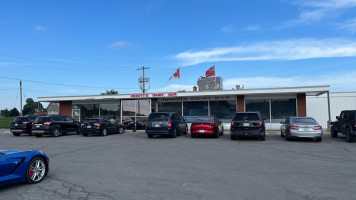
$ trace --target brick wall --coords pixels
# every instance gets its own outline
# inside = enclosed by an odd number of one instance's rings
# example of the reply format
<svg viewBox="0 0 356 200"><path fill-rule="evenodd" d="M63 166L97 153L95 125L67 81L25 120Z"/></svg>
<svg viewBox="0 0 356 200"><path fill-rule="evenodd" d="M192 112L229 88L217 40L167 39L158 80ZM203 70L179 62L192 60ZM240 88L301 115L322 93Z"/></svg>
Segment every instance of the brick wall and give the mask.
<svg viewBox="0 0 356 200"><path fill-rule="evenodd" d="M238 95L237 98L236 103L237 109L236 107L237 111L238 112L245 112L245 99L244 95Z"/></svg>
<svg viewBox="0 0 356 200"><path fill-rule="evenodd" d="M60 104L59 108L60 106L59 114L62 115L66 115L70 117L72 117L72 101L61 101Z"/></svg>
<svg viewBox="0 0 356 200"><path fill-rule="evenodd" d="M299 117L303 117L306 116L307 111L306 110L306 94L304 93L301 93L297 94L297 114Z"/></svg>

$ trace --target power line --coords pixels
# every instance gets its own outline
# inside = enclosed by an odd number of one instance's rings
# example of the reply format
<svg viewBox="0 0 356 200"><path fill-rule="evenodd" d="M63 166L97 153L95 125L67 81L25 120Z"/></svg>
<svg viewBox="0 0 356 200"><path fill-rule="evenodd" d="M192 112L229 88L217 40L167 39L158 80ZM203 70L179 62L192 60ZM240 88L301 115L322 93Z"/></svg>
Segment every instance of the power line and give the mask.
<svg viewBox="0 0 356 200"><path fill-rule="evenodd" d="M10 77L0 76L0 78L14 80L20 80L30 82L42 84L55 85L62 86L75 87L88 88L105 89L111 88L112 87L103 87L87 86L78 85L66 84L54 83L48 82L38 81L23 79L14 78ZM135 88L112 88L114 89L137 89Z"/></svg>

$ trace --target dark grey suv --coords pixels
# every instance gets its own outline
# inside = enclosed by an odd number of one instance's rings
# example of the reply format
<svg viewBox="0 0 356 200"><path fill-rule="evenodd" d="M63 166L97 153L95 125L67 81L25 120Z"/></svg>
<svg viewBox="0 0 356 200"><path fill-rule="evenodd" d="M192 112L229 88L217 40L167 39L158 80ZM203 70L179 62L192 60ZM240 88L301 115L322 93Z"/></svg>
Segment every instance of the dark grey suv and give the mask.
<svg viewBox="0 0 356 200"><path fill-rule="evenodd" d="M148 118L146 123L146 129L145 131L148 137L149 138L153 138L154 135L166 135L175 138L178 134L182 134L186 135L188 132L188 128L187 124L182 116L177 114L173 112L157 112L155 113L151 113Z"/></svg>
<svg viewBox="0 0 356 200"><path fill-rule="evenodd" d="M231 140L239 139L242 137L255 137L259 139L264 141L265 139L266 134L265 129L265 124L262 117L259 112L239 112L237 113L236 113L231 123Z"/></svg>

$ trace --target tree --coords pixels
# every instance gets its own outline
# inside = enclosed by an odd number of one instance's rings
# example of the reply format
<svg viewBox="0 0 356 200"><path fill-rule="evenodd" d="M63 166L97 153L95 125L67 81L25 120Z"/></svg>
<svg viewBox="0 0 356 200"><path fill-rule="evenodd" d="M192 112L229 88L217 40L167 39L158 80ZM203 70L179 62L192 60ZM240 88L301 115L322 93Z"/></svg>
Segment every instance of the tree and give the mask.
<svg viewBox="0 0 356 200"><path fill-rule="evenodd" d="M109 90L111 91L107 90L105 91L107 92L101 93L101 95L105 95L118 94L118 91L117 91L113 89Z"/></svg>
<svg viewBox="0 0 356 200"><path fill-rule="evenodd" d="M1 115L4 117L10 117L10 112L7 108L3 110L1 110Z"/></svg>
<svg viewBox="0 0 356 200"><path fill-rule="evenodd" d="M37 111L38 107L38 102L33 102L35 101L31 98L27 98L26 101L26 103L23 108L23 115L32 114L33 114ZM40 104L40 109L43 109L43 107L41 103Z"/></svg>
<svg viewBox="0 0 356 200"><path fill-rule="evenodd" d="M14 117L19 116L20 113L19 112L17 109L18 108L14 108L10 110L10 117Z"/></svg>

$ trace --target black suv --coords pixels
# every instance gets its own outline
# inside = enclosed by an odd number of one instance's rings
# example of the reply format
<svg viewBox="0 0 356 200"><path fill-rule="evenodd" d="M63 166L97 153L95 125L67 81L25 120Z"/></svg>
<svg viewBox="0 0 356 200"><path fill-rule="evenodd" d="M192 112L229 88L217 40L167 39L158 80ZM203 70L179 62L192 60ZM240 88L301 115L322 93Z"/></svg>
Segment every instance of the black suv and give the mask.
<svg viewBox="0 0 356 200"><path fill-rule="evenodd" d="M173 112L158 112L154 113L151 113L148 118L147 120L146 131L145 131L148 137L149 138L153 138L154 135L168 135L173 138L174 138L179 134L183 133L182 134L186 135L188 132L188 127L183 117Z"/></svg>
<svg viewBox="0 0 356 200"><path fill-rule="evenodd" d="M81 125L81 131L83 135L83 136L87 136L90 134L97 134L102 136L106 136L108 134L113 133L117 133L121 134L123 133L125 129L123 125L118 122L118 118L114 117L100 117L96 118L91 118L85 119Z"/></svg>
<svg viewBox="0 0 356 200"><path fill-rule="evenodd" d="M232 121L231 122L231 140L240 139L240 137L256 137L264 142L266 134L265 128L265 124L259 112L239 112L237 113L236 113Z"/></svg>
<svg viewBox="0 0 356 200"><path fill-rule="evenodd" d="M341 115L336 117L337 121L333 122L332 121L331 127L331 131L330 129L332 139L333 138L337 138L338 137L338 133L341 133L345 135L345 138L347 142L354 142L356 138L356 110L344 110L346 111L341 111Z"/></svg>
<svg viewBox="0 0 356 200"><path fill-rule="evenodd" d="M47 116L39 116L35 121L32 127L32 133L37 137L41 137L44 135L50 135L56 137L62 135L64 135L70 132L75 132L79 134L80 132L80 122L77 121L70 117L63 115L51 115Z"/></svg>
<svg viewBox="0 0 356 200"><path fill-rule="evenodd" d="M10 132L12 132L14 136L19 136L23 133L27 133L31 135L33 134L31 132L32 124L36 119L39 116L35 115L27 115L25 116L19 116L14 119L10 126Z"/></svg>

